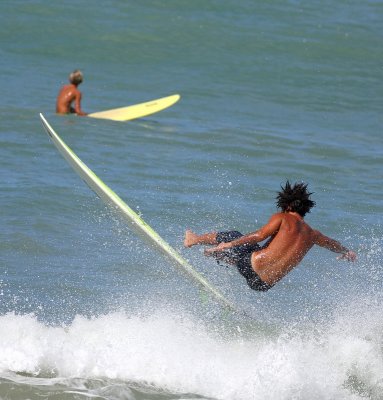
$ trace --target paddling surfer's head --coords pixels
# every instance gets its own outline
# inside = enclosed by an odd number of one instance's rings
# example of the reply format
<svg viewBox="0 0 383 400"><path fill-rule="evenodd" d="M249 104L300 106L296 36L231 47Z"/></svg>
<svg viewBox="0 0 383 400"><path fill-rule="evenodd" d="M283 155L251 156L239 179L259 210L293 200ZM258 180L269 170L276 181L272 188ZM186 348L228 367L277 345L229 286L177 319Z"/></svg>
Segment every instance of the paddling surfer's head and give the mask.
<svg viewBox="0 0 383 400"><path fill-rule="evenodd" d="M69 79L70 83L71 83L77 86L78 85L83 82L83 75L81 71L79 70L75 70L69 75Z"/></svg>
<svg viewBox="0 0 383 400"><path fill-rule="evenodd" d="M307 188L307 184L301 183L296 183L292 186L289 181L286 181L285 187L281 187L282 191L278 192L278 194L276 198L277 202L277 207L281 209L283 213L284 212L295 212L304 217L306 213L310 212L311 208L315 206L315 202L310 199L310 195L313 193L308 192Z"/></svg>

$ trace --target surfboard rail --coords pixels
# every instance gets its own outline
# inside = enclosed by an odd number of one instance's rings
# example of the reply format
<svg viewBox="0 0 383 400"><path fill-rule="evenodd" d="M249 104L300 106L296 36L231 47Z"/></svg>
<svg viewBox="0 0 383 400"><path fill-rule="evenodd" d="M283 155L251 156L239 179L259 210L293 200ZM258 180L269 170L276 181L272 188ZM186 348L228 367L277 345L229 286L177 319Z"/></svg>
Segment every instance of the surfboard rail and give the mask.
<svg viewBox="0 0 383 400"><path fill-rule="evenodd" d="M202 289L209 294L225 307L228 311L238 311L232 302L231 302L199 273L172 247L134 211L110 188L73 152L54 130L42 114L40 112L40 116L44 129L51 139L56 148L81 178L99 197L104 203L116 210L122 215L129 226L134 232L167 258L174 266L183 272L197 284Z"/></svg>

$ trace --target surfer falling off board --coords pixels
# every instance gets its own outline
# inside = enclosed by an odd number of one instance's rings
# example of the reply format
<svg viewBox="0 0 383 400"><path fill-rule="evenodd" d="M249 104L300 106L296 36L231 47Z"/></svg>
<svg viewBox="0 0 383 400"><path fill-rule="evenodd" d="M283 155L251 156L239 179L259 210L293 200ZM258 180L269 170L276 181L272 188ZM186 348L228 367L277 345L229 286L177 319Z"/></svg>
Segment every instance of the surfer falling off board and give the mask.
<svg viewBox="0 0 383 400"><path fill-rule="evenodd" d="M81 116L86 116L87 114L81 110L81 99L82 95L78 88L78 86L82 83L83 79L83 73L79 70L74 70L69 76L69 80L70 84L65 85L61 88L57 98L56 105L56 113L61 114L67 114L74 113Z"/></svg>
<svg viewBox="0 0 383 400"><path fill-rule="evenodd" d="M187 248L196 245L210 245L214 247L205 249L205 255L214 257L217 261L235 265L240 273L246 280L251 289L258 291L267 291L299 264L310 249L315 245L325 248L333 252L341 254L337 259L356 260L356 253L348 249L337 241L326 236L317 230L313 229L304 221L304 217L315 205L307 189L307 184L299 183L291 185L288 180L276 198L276 204L281 211L271 216L267 224L254 232L244 235L237 231L214 232L198 235L190 230L186 230L184 244ZM258 244L266 241L262 246Z"/></svg>

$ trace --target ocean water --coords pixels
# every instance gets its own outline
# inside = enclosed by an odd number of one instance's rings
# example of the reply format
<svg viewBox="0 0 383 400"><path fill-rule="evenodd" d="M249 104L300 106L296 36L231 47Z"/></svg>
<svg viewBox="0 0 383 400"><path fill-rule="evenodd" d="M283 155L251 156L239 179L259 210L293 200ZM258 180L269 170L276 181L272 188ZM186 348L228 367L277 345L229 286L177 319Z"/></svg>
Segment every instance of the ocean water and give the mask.
<svg viewBox="0 0 383 400"><path fill-rule="evenodd" d="M0 399L213 399L232 400L383 399L382 224L382 95L382 2L372 0L310 1L153 0L92 2L67 0L62 2L1 0L0 4L0 70L2 78L0 104L0 180L1 184L0 293ZM251 292L237 272L203 257L202 248L183 249L183 233L188 227L198 232L227 229L249 232L261 227L275 210L275 194L286 180L307 182L317 205L305 219L313 226L358 252L357 263L338 261L335 254L319 248L313 249L298 267L267 293ZM40 111L79 157L210 281L250 317L226 314L214 300L202 297L195 285L139 240L119 218L111 214L58 154L39 122ZM70 72L79 67L84 73L82 108L88 113L128 105L176 93L182 97L179 103L160 113L127 123L55 115L55 97Z"/></svg>

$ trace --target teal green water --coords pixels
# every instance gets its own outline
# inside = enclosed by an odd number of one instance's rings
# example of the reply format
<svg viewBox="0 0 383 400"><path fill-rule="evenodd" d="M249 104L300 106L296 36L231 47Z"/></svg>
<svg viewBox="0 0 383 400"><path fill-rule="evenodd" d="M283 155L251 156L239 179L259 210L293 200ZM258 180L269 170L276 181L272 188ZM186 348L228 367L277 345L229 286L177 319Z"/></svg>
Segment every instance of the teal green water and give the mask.
<svg viewBox="0 0 383 400"><path fill-rule="evenodd" d="M88 397L111 399L378 399L382 397L382 188L382 29L383 5L377 1L249 1L109 1L101 4L90 2L4 1L0 3L0 70L2 78L0 104L0 205L2 210L0 248L0 398L16 399L27 398L77 399ZM319 248L312 250L299 267L267 293L253 293L236 272L207 260L199 249L185 250L182 245L184 229L191 228L199 232L222 229L237 229L245 233L259 228L275 210L275 194L286 180L307 182L317 204L306 221L359 253L355 264L336 261L336 255ZM122 221L115 217L74 173L53 146L38 120L40 111L77 155L107 184L232 301L249 312L253 320L225 315L214 301L202 299L198 289L154 251L141 243ZM91 112L130 105L179 92L181 101L159 114L126 123L54 115L56 93L75 67L84 72L82 109Z"/></svg>

